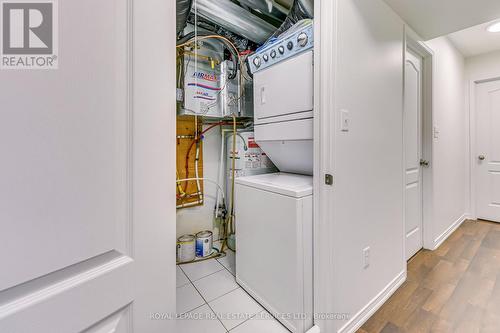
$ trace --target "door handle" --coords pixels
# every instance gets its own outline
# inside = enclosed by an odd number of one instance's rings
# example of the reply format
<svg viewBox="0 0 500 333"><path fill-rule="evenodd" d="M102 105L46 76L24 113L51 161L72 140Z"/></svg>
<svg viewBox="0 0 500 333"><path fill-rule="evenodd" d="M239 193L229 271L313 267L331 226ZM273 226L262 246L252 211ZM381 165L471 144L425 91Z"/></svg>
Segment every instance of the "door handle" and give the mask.
<svg viewBox="0 0 500 333"><path fill-rule="evenodd" d="M428 167L430 163L429 162L429 161L422 159L420 161L420 166L427 167Z"/></svg>
<svg viewBox="0 0 500 333"><path fill-rule="evenodd" d="M478 158L480 161L484 161L486 159L485 155L479 155Z"/></svg>

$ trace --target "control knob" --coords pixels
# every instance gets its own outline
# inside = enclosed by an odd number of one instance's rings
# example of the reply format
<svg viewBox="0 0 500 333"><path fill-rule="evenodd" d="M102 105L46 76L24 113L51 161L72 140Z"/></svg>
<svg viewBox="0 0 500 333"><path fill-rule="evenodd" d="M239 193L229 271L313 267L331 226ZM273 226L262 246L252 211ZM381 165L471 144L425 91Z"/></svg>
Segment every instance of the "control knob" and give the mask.
<svg viewBox="0 0 500 333"><path fill-rule="evenodd" d="M276 56L276 51L274 50L272 50L270 54L271 58L275 58Z"/></svg>
<svg viewBox="0 0 500 333"><path fill-rule="evenodd" d="M261 59L258 55L257 57L255 57L253 61L254 64L258 69L261 65Z"/></svg>
<svg viewBox="0 0 500 333"><path fill-rule="evenodd" d="M278 50L280 54L284 54L285 50L283 46L280 46L279 45Z"/></svg>
<svg viewBox="0 0 500 333"><path fill-rule="evenodd" d="M292 50L293 48L293 42L291 41L290 40L287 44L287 46L288 50Z"/></svg>
<svg viewBox="0 0 500 333"><path fill-rule="evenodd" d="M306 46L308 42L308 35L305 33L303 32L298 35L297 40L298 45L302 47Z"/></svg>
<svg viewBox="0 0 500 333"><path fill-rule="evenodd" d="M266 63L269 59L269 56L266 54L265 55L264 53L263 58Z"/></svg>

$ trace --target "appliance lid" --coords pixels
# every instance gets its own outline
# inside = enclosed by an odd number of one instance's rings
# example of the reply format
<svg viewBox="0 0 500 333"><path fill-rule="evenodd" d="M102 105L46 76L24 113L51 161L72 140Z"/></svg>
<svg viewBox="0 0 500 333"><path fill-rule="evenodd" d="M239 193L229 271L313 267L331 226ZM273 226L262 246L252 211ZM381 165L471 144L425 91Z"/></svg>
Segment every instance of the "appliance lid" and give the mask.
<svg viewBox="0 0 500 333"><path fill-rule="evenodd" d="M299 198L312 195L313 191L313 177L311 176L301 175L289 173L274 173L270 174L264 174L260 175L236 178L235 182L240 185L243 185L275 193L292 197Z"/></svg>

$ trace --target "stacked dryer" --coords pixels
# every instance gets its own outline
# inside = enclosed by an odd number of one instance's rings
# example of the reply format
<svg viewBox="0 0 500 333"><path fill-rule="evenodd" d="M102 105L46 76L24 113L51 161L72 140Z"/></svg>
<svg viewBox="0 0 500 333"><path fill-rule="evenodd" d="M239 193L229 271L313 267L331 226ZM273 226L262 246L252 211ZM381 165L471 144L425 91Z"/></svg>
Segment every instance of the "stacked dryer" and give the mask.
<svg viewBox="0 0 500 333"><path fill-rule="evenodd" d="M312 283L312 188L313 152L313 28L311 19L298 23L275 41L259 50L249 58L249 66L254 78L254 112L255 140L278 168L279 173L237 178L236 183L236 220L237 230L236 275L238 283L293 333L303 333L312 327L313 288Z"/></svg>
<svg viewBox="0 0 500 333"><path fill-rule="evenodd" d="M250 59L250 68L254 77L254 112L255 136L258 143L269 156L276 166L283 172L312 175L313 163L313 102L314 98L313 89L313 33L312 20L293 33L288 32L288 37L279 42L274 43L255 54Z"/></svg>

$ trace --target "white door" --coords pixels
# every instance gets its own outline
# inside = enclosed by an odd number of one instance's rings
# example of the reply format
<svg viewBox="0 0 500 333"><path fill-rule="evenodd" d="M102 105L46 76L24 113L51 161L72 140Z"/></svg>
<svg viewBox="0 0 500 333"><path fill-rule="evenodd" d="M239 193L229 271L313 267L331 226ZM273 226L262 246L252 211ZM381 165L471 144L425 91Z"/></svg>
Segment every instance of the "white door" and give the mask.
<svg viewBox="0 0 500 333"><path fill-rule="evenodd" d="M175 312L175 199L172 189L174 177L173 146L166 146L175 136L175 2L160 0L87 0L83 1L59 1L58 15L59 21L59 68L54 70L0 70L0 333L107 332L165 333L174 331L174 320L151 320L151 314Z"/></svg>
<svg viewBox="0 0 500 333"><path fill-rule="evenodd" d="M421 174L422 136L422 58L416 55L412 52L408 51L406 55L405 70L404 126L405 168L405 221L406 243L406 258L409 259L421 249L423 245L422 220L422 178Z"/></svg>
<svg viewBox="0 0 500 333"><path fill-rule="evenodd" d="M500 132L499 128L500 122L500 80L477 84L476 93L476 151L477 155L476 160L477 165L476 170L476 177L477 181L476 196L477 218L500 222Z"/></svg>

